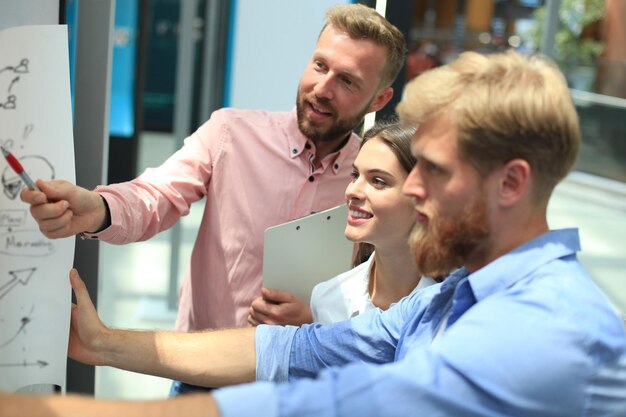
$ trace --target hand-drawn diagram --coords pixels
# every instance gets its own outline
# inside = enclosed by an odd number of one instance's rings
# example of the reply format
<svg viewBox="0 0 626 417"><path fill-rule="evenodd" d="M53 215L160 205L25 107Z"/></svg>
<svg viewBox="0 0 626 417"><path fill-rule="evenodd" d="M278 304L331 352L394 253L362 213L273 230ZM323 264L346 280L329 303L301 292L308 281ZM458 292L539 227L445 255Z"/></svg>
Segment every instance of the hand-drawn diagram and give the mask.
<svg viewBox="0 0 626 417"><path fill-rule="evenodd" d="M0 283L0 300L18 285L24 286L28 284L32 276L36 270L36 268L28 268L26 269L9 271L9 274L12 278L5 283ZM2 345L0 342L0 348Z"/></svg>
<svg viewBox="0 0 626 417"><path fill-rule="evenodd" d="M0 158L0 296L0 390L13 391L30 385L49 384L64 387L71 304L71 291L67 275L73 263L74 238L51 240L45 237L30 214L28 206L18 197L25 185L4 158ZM11 152L32 179L52 180L59 177L75 183L73 148L67 32L66 27L58 25L14 27L0 31L0 143Z"/></svg>
<svg viewBox="0 0 626 417"><path fill-rule="evenodd" d="M41 368L48 365L47 361L27 359L27 339L28 327L32 323L34 314L35 306L33 305L27 314L21 313L20 321L0 319L0 350L13 344L19 345L14 351L21 353L23 357L21 361L5 362L0 355L0 368L4 368L20 366L38 366ZM9 271L10 279L5 282L0 281L0 303L12 295L12 292L28 285L36 272L37 268L27 268L25 269Z"/></svg>
<svg viewBox="0 0 626 417"><path fill-rule="evenodd" d="M19 84L21 76L29 73L29 60L23 57L17 65L7 65L0 69L0 92L5 92L6 94L5 99L0 98L0 109L11 110L15 110L17 107L17 97L15 93L16 87Z"/></svg>
<svg viewBox="0 0 626 417"><path fill-rule="evenodd" d="M23 362L19 363L0 363L0 368L17 367L37 367L42 368L48 366L47 362L42 360L38 360L34 362L27 362L25 359Z"/></svg>
<svg viewBox="0 0 626 417"><path fill-rule="evenodd" d="M37 155L28 155L17 158L24 167L29 167L25 170L31 178L36 179L50 180L55 178L55 172L54 168L51 164L45 157ZM8 166L2 171L1 178L3 192L7 197L13 200L17 198L21 190L25 185L20 177Z"/></svg>
<svg viewBox="0 0 626 417"><path fill-rule="evenodd" d="M49 160L44 155L20 155L23 152L15 152L20 156L16 159L25 167L28 175L32 178L37 179L50 180L55 178L55 169ZM2 185L3 192L9 199L16 199L20 191L25 185L21 177L14 172L10 166L6 166L2 172L0 178L0 182ZM22 131L22 144L19 148L23 148L23 144L33 131L35 127L34 123L30 123L25 125ZM18 142L12 138L0 139L0 143L11 152Z"/></svg>
<svg viewBox="0 0 626 417"><path fill-rule="evenodd" d="M19 227L24 225L26 220L27 210L0 210L0 228L7 227L11 232L11 227Z"/></svg>
<svg viewBox="0 0 626 417"><path fill-rule="evenodd" d="M19 338L26 335L28 326L32 322L34 314L34 306L32 306L28 314L27 314L20 319L17 329L4 331L3 327L4 320L0 320L0 329L3 329L3 330L0 334L0 349L13 343L19 343ZM20 361L10 362L5 363L0 359L0 368L31 367L43 368L49 365L47 361L39 359L27 359L25 358ZM25 355L27 352L26 346L22 342L19 350L21 350Z"/></svg>
<svg viewBox="0 0 626 417"><path fill-rule="evenodd" d="M16 340L20 334L26 333L26 329L28 325L31 321L31 317L34 309L34 307L32 307L29 314L21 318L19 328L11 333L7 332L3 332L3 336L0 336L0 348L4 347L8 345ZM7 336L11 336L5 340L2 339Z"/></svg>
<svg viewBox="0 0 626 417"><path fill-rule="evenodd" d="M42 257L52 255L56 249L56 244L52 241L44 237L39 230L30 230L11 230L7 233L0 235L0 253L14 256L31 257Z"/></svg>

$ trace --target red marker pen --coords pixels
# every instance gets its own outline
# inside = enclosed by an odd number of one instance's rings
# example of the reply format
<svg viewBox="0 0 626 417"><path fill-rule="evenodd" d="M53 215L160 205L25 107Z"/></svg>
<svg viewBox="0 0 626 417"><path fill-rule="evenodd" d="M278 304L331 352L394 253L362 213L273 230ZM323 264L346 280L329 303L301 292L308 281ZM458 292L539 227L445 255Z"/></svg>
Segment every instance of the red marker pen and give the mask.
<svg viewBox="0 0 626 417"><path fill-rule="evenodd" d="M28 175L21 164L14 155L10 152L2 145L0 146L2 153L11 167L22 180L29 189L34 190L39 190L35 183L33 181Z"/></svg>

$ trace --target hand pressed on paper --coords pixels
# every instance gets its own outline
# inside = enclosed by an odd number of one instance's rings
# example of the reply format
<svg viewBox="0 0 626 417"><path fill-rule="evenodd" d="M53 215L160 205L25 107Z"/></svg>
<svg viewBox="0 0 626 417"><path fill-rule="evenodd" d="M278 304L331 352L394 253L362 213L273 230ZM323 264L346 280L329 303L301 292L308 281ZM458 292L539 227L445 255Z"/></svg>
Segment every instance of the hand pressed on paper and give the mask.
<svg viewBox="0 0 626 417"><path fill-rule="evenodd" d="M109 330L101 321L91 300L85 284L80 277L76 269L70 270L70 282L76 297L76 304L72 304L70 333L68 354L73 359L91 365L104 365L103 361L98 352L98 348L106 340Z"/></svg>
<svg viewBox="0 0 626 417"><path fill-rule="evenodd" d="M254 326L261 324L282 325L295 325L299 326L313 321L310 307L302 302L291 293L282 290L262 288L261 291L262 295L253 300L249 309L248 323Z"/></svg>

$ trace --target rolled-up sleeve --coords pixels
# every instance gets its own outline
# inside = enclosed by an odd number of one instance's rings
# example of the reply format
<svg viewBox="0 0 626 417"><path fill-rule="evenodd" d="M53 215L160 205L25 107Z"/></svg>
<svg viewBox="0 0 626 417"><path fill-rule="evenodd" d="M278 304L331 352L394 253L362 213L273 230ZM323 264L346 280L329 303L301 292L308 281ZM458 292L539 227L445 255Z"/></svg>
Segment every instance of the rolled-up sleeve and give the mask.
<svg viewBox="0 0 626 417"><path fill-rule="evenodd" d="M255 347L257 360L256 369L256 377L259 382L224 388L214 391L213 395L218 405L222 417L249 416L264 416L271 417L279 415L279 396L275 382L282 382L288 380L290 351L293 338L298 328L293 326L278 326L258 325L255 332Z"/></svg>
<svg viewBox="0 0 626 417"><path fill-rule="evenodd" d="M255 415L259 417L290 416L377 416L391 409L395 409L391 415L407 415L416 402L389 405L388 400L396 395L399 388L411 384L411 379L406 376L414 374L414 369L407 369L406 364L393 363L398 339L407 310L411 310L417 300L408 299L385 312L372 310L351 320L331 325L305 325L299 328L290 326L258 326L255 335L257 360L256 375L259 382L216 390L214 394L223 417ZM389 363L383 366L372 365Z"/></svg>
<svg viewBox="0 0 626 417"><path fill-rule="evenodd" d="M255 334L255 345L257 361L256 368L256 377L258 381L286 382L288 380L289 372L290 352L293 338L298 328L293 326L285 326L287 327L275 326L261 325L257 327Z"/></svg>
<svg viewBox="0 0 626 417"><path fill-rule="evenodd" d="M279 397L276 388L276 384L268 382L258 382L219 389L213 392L213 396L216 401L222 417L240 417L247 416L270 417L279 416Z"/></svg>
<svg viewBox="0 0 626 417"><path fill-rule="evenodd" d="M331 366L341 366L352 362L385 363L393 361L400 329L401 315L384 314L379 310L372 310L352 320L327 325L313 324L300 327L288 326L275 326L261 325L257 327L255 334L255 346L257 358L256 369L256 377L258 381L286 382L303 377L314 377L322 370Z"/></svg>

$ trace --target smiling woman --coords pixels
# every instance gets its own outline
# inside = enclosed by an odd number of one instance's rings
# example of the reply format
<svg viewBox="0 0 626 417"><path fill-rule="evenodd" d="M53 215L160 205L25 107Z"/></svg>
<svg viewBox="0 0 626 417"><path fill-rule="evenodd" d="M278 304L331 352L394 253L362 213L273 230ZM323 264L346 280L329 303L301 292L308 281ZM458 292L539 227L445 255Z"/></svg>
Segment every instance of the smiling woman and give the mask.
<svg viewBox="0 0 626 417"><path fill-rule="evenodd" d="M273 289L262 289L262 296L254 300L250 308L249 322L254 325L261 324L287 324L298 325L312 321L330 323L348 319L373 308L385 309L413 291L436 282L430 278L420 276L409 250L408 239L415 222L415 214L412 203L402 192L402 186L415 161L410 151L410 141L415 129L403 127L394 122L378 123L365 134L361 149L353 165L353 172L345 193L349 211L345 233L347 238L359 244L352 270L317 285L313 290L310 308L289 293Z"/></svg>

